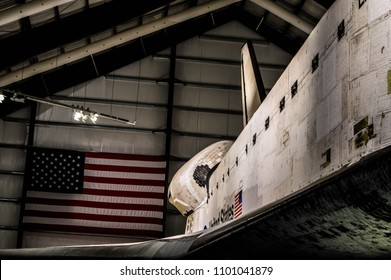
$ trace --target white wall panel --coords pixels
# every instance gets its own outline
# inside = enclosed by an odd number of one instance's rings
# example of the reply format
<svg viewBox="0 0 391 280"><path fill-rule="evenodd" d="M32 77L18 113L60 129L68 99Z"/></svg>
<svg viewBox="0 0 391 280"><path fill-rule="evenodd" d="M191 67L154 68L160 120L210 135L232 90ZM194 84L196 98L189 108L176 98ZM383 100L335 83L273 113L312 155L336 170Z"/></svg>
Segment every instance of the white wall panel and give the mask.
<svg viewBox="0 0 391 280"><path fill-rule="evenodd" d="M190 159L192 157L199 151L197 145L198 147L198 139L194 137L185 137L181 136L173 135L171 141L171 155L178 157L184 158L188 158Z"/></svg>
<svg viewBox="0 0 391 280"><path fill-rule="evenodd" d="M227 115L208 113L200 113L199 116L199 132L212 134L223 135L228 135L228 120L226 116Z"/></svg>
<svg viewBox="0 0 391 280"><path fill-rule="evenodd" d="M180 87L175 88L174 102L174 106L188 106L194 108L220 109L227 110L233 110L240 111L242 110L241 97L241 92L238 90L209 89L202 88Z"/></svg>
<svg viewBox="0 0 391 280"><path fill-rule="evenodd" d="M28 128L25 124L6 122L0 120L0 143L9 144L15 144L24 145L26 141Z"/></svg>
<svg viewBox="0 0 391 280"><path fill-rule="evenodd" d="M184 229L186 225L186 218L180 215L177 215L168 213L166 216L166 236L170 236L178 234L178 230L176 229L182 228Z"/></svg>
<svg viewBox="0 0 391 280"><path fill-rule="evenodd" d="M271 43L268 45L257 45L255 42L254 47L254 49L256 54L258 63L286 65L291 61L292 57L290 54L284 51L275 45ZM282 74L282 70L281 73L279 74Z"/></svg>
<svg viewBox="0 0 391 280"><path fill-rule="evenodd" d="M199 88L176 87L175 90L174 101L174 105L177 106L186 106L195 108L199 108L200 106L200 95L201 89Z"/></svg>
<svg viewBox="0 0 391 280"><path fill-rule="evenodd" d="M0 247L1 249L5 249L16 248L17 242L17 235L18 235L17 231L0 230Z"/></svg>
<svg viewBox="0 0 391 280"><path fill-rule="evenodd" d="M15 149L0 148L0 170L15 171L23 171L25 166L25 151L21 150Z"/></svg>
<svg viewBox="0 0 391 280"><path fill-rule="evenodd" d="M1 175L0 176L0 198L8 198L12 199L15 198L19 198L22 196L23 182L23 176L7 175L3 174Z"/></svg>
<svg viewBox="0 0 391 280"><path fill-rule="evenodd" d="M243 128L243 117L238 115L228 115L228 129L227 127L228 135L231 136L235 136L239 135Z"/></svg>
<svg viewBox="0 0 391 280"><path fill-rule="evenodd" d="M173 114L173 121L172 128L179 131L184 132L197 132L199 129L200 122L199 118L199 114L198 112L178 111L174 111Z"/></svg>
<svg viewBox="0 0 391 280"><path fill-rule="evenodd" d="M240 91L233 91L229 92L224 90L212 89L201 89L199 92L199 104L200 108L224 109L228 110L229 109L236 108L234 109L241 108L241 100L239 99L241 94ZM235 103L239 103L240 107L238 107ZM235 101L235 96L238 97Z"/></svg>
<svg viewBox="0 0 391 280"><path fill-rule="evenodd" d="M232 136L236 136L238 131L238 126L241 131L243 125L242 122L242 116L234 115L231 116L223 114L201 113L199 116L199 131L197 132L205 133L221 135Z"/></svg>
<svg viewBox="0 0 391 280"><path fill-rule="evenodd" d="M209 138L211 139L203 138L198 138L194 137L182 136L173 135L172 139L171 152L172 155L181 158L190 158L192 157L200 151L212 144L220 140Z"/></svg>
<svg viewBox="0 0 391 280"><path fill-rule="evenodd" d="M19 219L20 205L16 203L0 202L0 213L2 213L2 215L0 215L0 225L4 226L17 227L19 224Z"/></svg>
<svg viewBox="0 0 391 280"><path fill-rule="evenodd" d="M36 129L36 139L35 144L36 146L45 147L91 151L125 153L144 154L159 155L164 154L165 141L165 137L163 134L141 133L121 131L100 130L77 128L57 127L51 126L49 127L41 126Z"/></svg>
<svg viewBox="0 0 391 280"><path fill-rule="evenodd" d="M212 113L179 111L175 111L173 119L173 129L183 132L187 132L207 134L217 135L232 136L236 136L238 131L242 129L242 116L236 115L231 115Z"/></svg>
<svg viewBox="0 0 391 280"><path fill-rule="evenodd" d="M207 34L212 35L217 35L230 37L231 36L236 36L242 38L253 39L257 39L261 38L260 35L253 31L247 28L241 23L237 21L233 21L221 26L207 32Z"/></svg>
<svg viewBox="0 0 391 280"><path fill-rule="evenodd" d="M177 55L184 55L192 57L197 57L202 56L203 49L202 48L202 43L198 37L195 37L188 40L177 45Z"/></svg>

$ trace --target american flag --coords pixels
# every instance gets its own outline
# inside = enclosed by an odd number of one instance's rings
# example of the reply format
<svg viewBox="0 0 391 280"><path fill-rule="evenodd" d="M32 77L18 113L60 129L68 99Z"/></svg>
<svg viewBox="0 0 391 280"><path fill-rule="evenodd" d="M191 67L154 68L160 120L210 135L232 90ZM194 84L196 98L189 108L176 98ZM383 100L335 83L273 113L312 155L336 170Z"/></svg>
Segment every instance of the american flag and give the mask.
<svg viewBox="0 0 391 280"><path fill-rule="evenodd" d="M54 231L113 235L118 235L152 237L161 237L163 228L163 211L166 162L163 156L151 156L88 152L79 152L66 150L35 148L29 151L28 157L29 167L26 172L27 191L25 208L23 220L23 229L28 230Z"/></svg>
<svg viewBox="0 0 391 280"><path fill-rule="evenodd" d="M242 213L242 190L241 190L235 195L234 208L234 218L235 218L239 217Z"/></svg>

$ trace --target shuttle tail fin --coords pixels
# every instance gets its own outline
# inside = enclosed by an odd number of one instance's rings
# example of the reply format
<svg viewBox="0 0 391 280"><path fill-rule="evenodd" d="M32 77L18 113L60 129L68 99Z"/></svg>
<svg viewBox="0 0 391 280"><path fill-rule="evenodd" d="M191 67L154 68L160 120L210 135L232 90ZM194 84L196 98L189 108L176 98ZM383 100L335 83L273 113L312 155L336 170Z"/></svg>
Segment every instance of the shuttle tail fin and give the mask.
<svg viewBox="0 0 391 280"><path fill-rule="evenodd" d="M241 50L241 70L242 92L243 118L244 125L245 127L255 112L266 97L266 92L263 83L257 60L256 59L254 48L252 42L248 40L243 46Z"/></svg>

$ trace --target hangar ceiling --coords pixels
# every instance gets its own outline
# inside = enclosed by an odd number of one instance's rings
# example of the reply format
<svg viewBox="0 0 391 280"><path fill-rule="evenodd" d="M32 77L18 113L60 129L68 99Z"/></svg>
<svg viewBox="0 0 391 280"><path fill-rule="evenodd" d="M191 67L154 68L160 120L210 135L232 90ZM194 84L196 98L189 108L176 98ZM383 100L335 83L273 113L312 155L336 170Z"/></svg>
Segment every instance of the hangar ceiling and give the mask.
<svg viewBox="0 0 391 280"><path fill-rule="evenodd" d="M62 90L109 73L117 69L163 50L234 20L238 21L293 56L306 39L310 30L332 4L335 0L248 0L244 1L234 0L151 0L137 1L115 0L80 0L72 1L68 0L46 1L6 0L0 2L0 52L2 56L0 63L0 87L10 90L21 91L40 98L49 97ZM26 105L5 100L0 106L1 119Z"/></svg>

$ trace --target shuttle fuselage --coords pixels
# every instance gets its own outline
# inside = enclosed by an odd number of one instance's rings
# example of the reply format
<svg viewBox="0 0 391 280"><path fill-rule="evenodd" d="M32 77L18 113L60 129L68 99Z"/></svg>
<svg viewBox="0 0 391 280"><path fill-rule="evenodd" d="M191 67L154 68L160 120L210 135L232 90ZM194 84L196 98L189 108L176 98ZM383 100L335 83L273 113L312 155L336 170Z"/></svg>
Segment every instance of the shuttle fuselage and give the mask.
<svg viewBox="0 0 391 280"><path fill-rule="evenodd" d="M187 164L191 169L180 169L172 181L169 190L171 204L177 205L175 199L189 206L185 211L181 211L187 218L186 234L217 226L245 216L258 209L277 204L302 192L357 162L365 156L390 146L391 138L391 0L373 1L356 1L338 0L326 13L267 96L258 107L234 143L221 142L201 152ZM221 145L224 152L219 154L219 161L210 165L204 175L205 181L202 185L194 181L195 170L217 156L211 149Z"/></svg>

